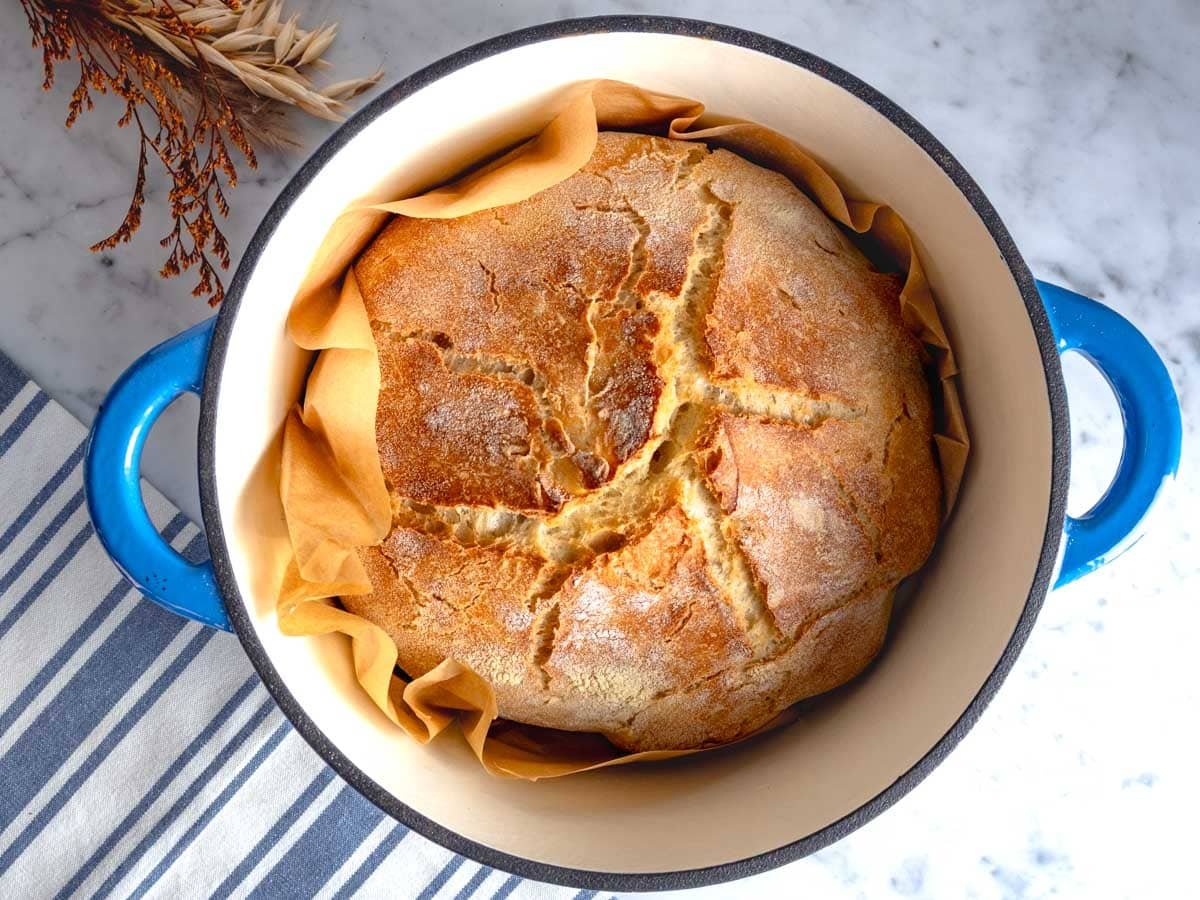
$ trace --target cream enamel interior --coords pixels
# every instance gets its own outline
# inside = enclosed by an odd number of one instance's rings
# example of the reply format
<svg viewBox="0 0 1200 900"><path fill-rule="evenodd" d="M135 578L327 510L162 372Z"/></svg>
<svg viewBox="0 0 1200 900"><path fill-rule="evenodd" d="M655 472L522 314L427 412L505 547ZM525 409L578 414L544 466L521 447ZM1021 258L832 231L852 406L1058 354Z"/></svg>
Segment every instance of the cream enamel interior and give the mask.
<svg viewBox="0 0 1200 900"><path fill-rule="evenodd" d="M422 815L471 840L528 859L577 869L640 873L678 871L740 860L804 838L872 799L924 756L962 714L996 664L1017 622L1033 581L1046 524L1051 480L1051 422L1047 386L1032 328L1013 278L982 221L937 163L880 113L818 75L763 53L694 37L636 33L604 33L560 38L512 49L457 70L401 101L358 133L325 165L281 221L250 278L229 337L215 421L215 484L234 576L266 652L289 690L319 728L366 775ZM759 121L798 140L861 196L890 203L915 232L959 360L974 451L958 506L910 603L895 620L886 651L868 673L786 729L741 746L672 763L629 766L534 784L488 777L455 733L425 749L409 739L373 708L353 679L345 640L285 638L276 629L272 598L254 579L255 532L264 525L237 513L247 484L297 393L306 361L285 341L283 325L291 297L325 230L347 200L379 191L421 188L447 169L517 137L514 123L541 109L561 85L599 76L702 99L712 111Z"/></svg>

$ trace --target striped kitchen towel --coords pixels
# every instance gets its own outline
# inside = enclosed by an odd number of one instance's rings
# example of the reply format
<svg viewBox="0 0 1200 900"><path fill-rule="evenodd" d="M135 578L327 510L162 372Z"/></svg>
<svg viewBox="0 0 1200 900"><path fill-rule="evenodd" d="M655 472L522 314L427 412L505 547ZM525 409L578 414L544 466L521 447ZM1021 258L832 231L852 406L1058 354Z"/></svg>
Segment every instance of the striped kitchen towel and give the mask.
<svg viewBox="0 0 1200 900"><path fill-rule="evenodd" d="M520 879L463 859L406 830L348 787L309 747L276 708L233 637L175 616L140 596L117 572L93 533L84 503L81 470L85 429L0 354L0 897L240 897L591 898L595 892L569 890ZM143 488L151 518L174 547L193 558L206 552L202 534L149 485Z"/></svg>

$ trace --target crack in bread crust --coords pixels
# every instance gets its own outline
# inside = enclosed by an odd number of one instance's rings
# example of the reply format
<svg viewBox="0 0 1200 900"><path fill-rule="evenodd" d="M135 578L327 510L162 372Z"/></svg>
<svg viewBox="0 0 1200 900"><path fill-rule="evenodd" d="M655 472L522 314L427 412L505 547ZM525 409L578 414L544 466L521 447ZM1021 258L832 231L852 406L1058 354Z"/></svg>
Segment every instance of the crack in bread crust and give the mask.
<svg viewBox="0 0 1200 900"><path fill-rule="evenodd" d="M896 430L902 421L912 418L906 402L902 404L901 411L892 419L885 437L881 466L886 471L891 452L892 441Z"/></svg>
<svg viewBox="0 0 1200 900"><path fill-rule="evenodd" d="M895 573L887 573L841 596L831 605L803 621L787 639L777 642L772 652L745 662L732 664L709 673L689 683L656 693L650 697L650 703L633 713L620 723L619 730L629 730L650 708L650 704L675 696L692 692L703 685L715 680L748 673L774 663L824 620L894 584L896 580Z"/></svg>
<svg viewBox="0 0 1200 900"><path fill-rule="evenodd" d="M649 262L647 245L651 227L624 196L615 204L575 204L576 211L588 210L617 216L629 226L632 236L625 273L611 298L592 298L586 307L585 322L589 338L585 359L585 374L583 388L583 402L588 449L604 457L616 448L610 446L607 418L613 411L609 403L611 390L621 381L614 366L620 359L610 359L605 350L605 342L611 342L614 331L619 332L630 322L630 316L642 310L642 300L637 290ZM629 436L643 437L635 430ZM621 453L617 453L614 460L619 462Z"/></svg>
<svg viewBox="0 0 1200 900"><path fill-rule="evenodd" d="M648 257L646 246L650 233L650 228L644 217L635 210L627 198L622 198L618 204L575 204L576 211L591 210L618 215L627 221L634 231L635 238L631 247L628 267L612 301L607 303L597 302L588 310L599 309L601 315L611 315L615 309L640 307L641 301L635 290L646 268Z"/></svg>
<svg viewBox="0 0 1200 900"><path fill-rule="evenodd" d="M458 374L475 374L520 383L530 390L543 421L559 417L549 398L546 378L535 366L518 358L477 352L464 352L455 347L449 336L444 333L424 330L401 332L386 330L387 337L394 340L416 340L432 344L447 369ZM385 330L387 326L373 324L378 333ZM490 279L494 282L494 274L489 272ZM494 286L489 288L489 294L495 291Z"/></svg>
<svg viewBox="0 0 1200 900"><path fill-rule="evenodd" d="M700 145L690 148L685 156L680 159L676 167L673 183L673 189L678 190L684 188L693 183L691 177L692 173L696 166L706 158L709 152L707 147Z"/></svg>
<svg viewBox="0 0 1200 900"><path fill-rule="evenodd" d="M710 407L733 415L795 425L807 428L815 428L829 419L850 420L860 418L864 414L861 409L830 398L815 398L797 391L763 385L748 381L716 383L704 379L697 382L694 390L701 395Z"/></svg>
<svg viewBox="0 0 1200 900"><path fill-rule="evenodd" d="M452 540L465 547L492 547L503 550L521 547L525 542L525 537L536 525L536 519L525 513L500 507L440 506L418 503L392 493L392 527L405 527L445 540Z"/></svg>
<svg viewBox="0 0 1200 900"><path fill-rule="evenodd" d="M755 575L737 539L734 525L722 512L718 503L693 463L682 481L681 502L689 521L690 529L703 547L710 579L718 586L735 619L757 658L773 655L784 638L766 600L764 589Z"/></svg>
<svg viewBox="0 0 1200 900"><path fill-rule="evenodd" d="M532 633L531 664L538 670L543 688L548 687L550 680L550 675L546 669L546 665L553 651L559 620L559 604L555 602L546 606L544 610L540 611L532 627Z"/></svg>

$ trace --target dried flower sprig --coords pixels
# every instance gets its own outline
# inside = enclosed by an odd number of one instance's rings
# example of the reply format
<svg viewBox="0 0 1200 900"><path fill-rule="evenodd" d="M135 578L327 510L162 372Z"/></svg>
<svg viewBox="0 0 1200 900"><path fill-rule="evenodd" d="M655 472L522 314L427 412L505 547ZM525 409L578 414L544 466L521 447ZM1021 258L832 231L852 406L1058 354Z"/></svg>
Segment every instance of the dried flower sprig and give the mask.
<svg viewBox="0 0 1200 900"><path fill-rule="evenodd" d="M217 268L228 269L230 257L227 241L217 225L217 215L228 215L228 204L219 181L232 188L238 182L231 146L252 170L258 166L252 144L279 146L293 143L282 116L290 106L324 119L341 120L348 100L377 83L381 73L317 88L306 72L327 66L321 58L336 36L336 24L303 30L294 14L284 20L282 0L72 0L21 0L37 47L42 48L45 90L51 88L58 63L76 60L80 74L68 105L67 127L94 104L92 93L114 94L126 104L118 126L134 125L139 135L139 156L130 205L117 230L90 248L98 252L129 241L141 223L149 165L157 159L173 181L168 195L173 227L159 242L170 252L159 274L168 278L194 268L198 279L193 294L218 304L225 294Z"/></svg>

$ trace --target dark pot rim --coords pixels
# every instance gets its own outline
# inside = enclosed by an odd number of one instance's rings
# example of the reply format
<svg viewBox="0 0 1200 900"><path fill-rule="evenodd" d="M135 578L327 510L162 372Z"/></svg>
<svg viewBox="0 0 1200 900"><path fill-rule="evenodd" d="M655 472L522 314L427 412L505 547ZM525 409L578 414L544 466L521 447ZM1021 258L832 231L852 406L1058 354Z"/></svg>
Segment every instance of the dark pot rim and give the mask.
<svg viewBox="0 0 1200 900"><path fill-rule="evenodd" d="M559 21L515 31L466 48L416 72L387 89L334 132L289 181L261 223L242 258L221 309L209 351L199 426L199 481L202 513L217 581L241 644L276 702L306 741L352 786L394 819L449 849L484 864L531 879L596 890L638 891L692 888L751 876L806 856L833 843L875 818L915 787L947 756L976 722L1011 669L1032 628L1053 576L1064 521L1069 465L1069 425L1060 361L1046 313L1027 267L994 208L957 160L917 121L878 91L831 63L781 41L729 26L694 20L644 16L603 16ZM988 678L954 724L919 761L875 797L825 828L779 848L745 859L704 868L654 873L619 873L561 867L507 854L459 835L411 809L356 767L307 715L285 685L257 637L230 567L215 485L215 421L228 340L252 271L279 222L316 173L356 134L399 101L456 70L503 51L551 39L600 32L641 32L706 38L765 53L808 70L841 87L884 115L924 150L953 181L985 224L1016 282L1030 318L1045 372L1052 423L1052 479L1045 534L1034 581L1014 631Z"/></svg>

